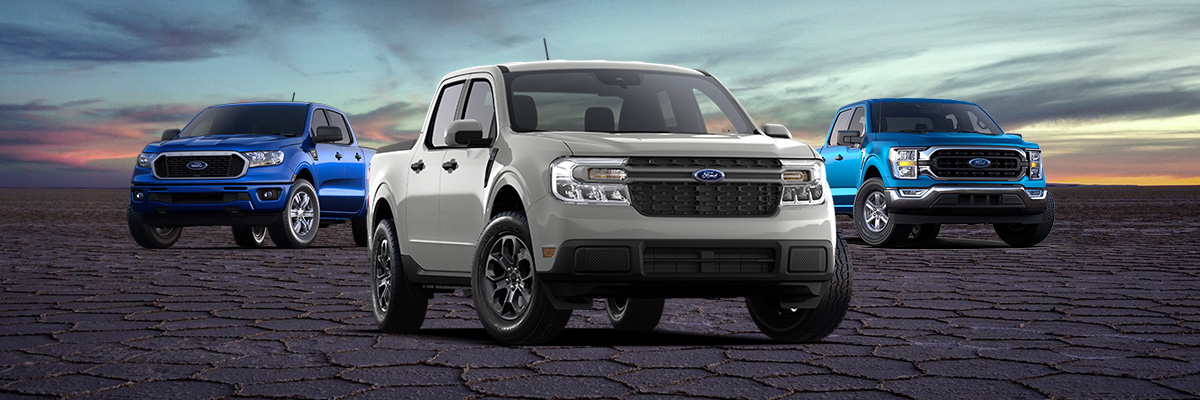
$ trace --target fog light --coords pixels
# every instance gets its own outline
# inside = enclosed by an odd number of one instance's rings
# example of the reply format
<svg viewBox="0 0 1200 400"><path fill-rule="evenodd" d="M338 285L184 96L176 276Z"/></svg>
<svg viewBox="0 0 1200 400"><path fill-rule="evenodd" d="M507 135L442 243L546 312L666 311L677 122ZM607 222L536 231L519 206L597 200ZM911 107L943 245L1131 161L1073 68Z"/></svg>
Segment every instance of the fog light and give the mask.
<svg viewBox="0 0 1200 400"><path fill-rule="evenodd" d="M133 191L133 197L134 201L140 201L144 200L145 195L144 193L139 191L135 191L134 193Z"/></svg>
<svg viewBox="0 0 1200 400"><path fill-rule="evenodd" d="M918 197L922 196L926 193L927 189L900 189L899 192L902 197Z"/></svg>
<svg viewBox="0 0 1200 400"><path fill-rule="evenodd" d="M1028 196L1032 199L1040 199L1045 197L1045 190L1041 189L1026 189Z"/></svg>
<svg viewBox="0 0 1200 400"><path fill-rule="evenodd" d="M275 188L271 188L269 189L259 189L258 192L260 199L265 200L278 200L281 194L281 189Z"/></svg>

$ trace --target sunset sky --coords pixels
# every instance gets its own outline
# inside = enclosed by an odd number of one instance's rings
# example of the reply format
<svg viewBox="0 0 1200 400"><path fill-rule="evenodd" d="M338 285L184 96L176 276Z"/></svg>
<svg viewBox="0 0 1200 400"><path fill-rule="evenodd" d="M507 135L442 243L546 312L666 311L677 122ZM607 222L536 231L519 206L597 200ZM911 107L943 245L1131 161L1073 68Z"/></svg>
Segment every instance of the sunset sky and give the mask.
<svg viewBox="0 0 1200 400"><path fill-rule="evenodd" d="M412 136L420 125L438 79L452 70L479 65L543 59L542 37L548 39L551 59L647 61L708 70L725 83L758 123L782 123L807 144L819 145L837 107L860 99L880 97L934 97L976 101L1005 129L1042 144L1049 182L1097 184L1200 184L1200 5L1195 2L1117 2L1015 1L993 2L871 1L839 2L531 1L329 2L255 0L243 2L183 2L5 1L0 20L0 180L0 187L127 187L136 154L165 129L181 127L208 105L251 100L296 100L327 103L346 111L365 145L378 146Z"/></svg>

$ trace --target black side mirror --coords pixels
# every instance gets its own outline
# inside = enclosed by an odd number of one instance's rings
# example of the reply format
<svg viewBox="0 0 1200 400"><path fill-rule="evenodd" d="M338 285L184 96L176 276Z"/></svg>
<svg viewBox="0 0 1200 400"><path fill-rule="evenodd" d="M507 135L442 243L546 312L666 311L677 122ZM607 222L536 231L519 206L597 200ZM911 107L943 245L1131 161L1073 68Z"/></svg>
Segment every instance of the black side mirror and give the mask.
<svg viewBox="0 0 1200 400"><path fill-rule="evenodd" d="M763 133L771 137L781 139L793 139L793 138L790 132L784 125L776 124L763 124L762 129Z"/></svg>
<svg viewBox="0 0 1200 400"><path fill-rule="evenodd" d="M176 137L181 131L180 129L167 129L162 132L161 140L165 141L170 140Z"/></svg>
<svg viewBox="0 0 1200 400"><path fill-rule="evenodd" d="M448 146L469 146L490 144L490 140L483 138L483 130L482 125L476 120L470 119L464 120L455 120L447 127L445 140Z"/></svg>
<svg viewBox="0 0 1200 400"><path fill-rule="evenodd" d="M340 127L328 126L317 127L313 140L318 143L327 142L336 142L342 140L342 133Z"/></svg>
<svg viewBox="0 0 1200 400"><path fill-rule="evenodd" d="M841 130L837 132L837 144L840 145L854 147L861 144L862 142L861 132L857 130Z"/></svg>

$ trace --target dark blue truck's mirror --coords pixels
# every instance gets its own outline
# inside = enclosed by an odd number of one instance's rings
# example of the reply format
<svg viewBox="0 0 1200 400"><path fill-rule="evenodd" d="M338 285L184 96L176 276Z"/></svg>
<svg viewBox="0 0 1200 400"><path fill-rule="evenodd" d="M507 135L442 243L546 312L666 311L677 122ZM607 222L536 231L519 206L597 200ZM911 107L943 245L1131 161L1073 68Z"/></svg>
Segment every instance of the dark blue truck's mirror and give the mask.
<svg viewBox="0 0 1200 400"><path fill-rule="evenodd" d="M857 130L841 130L837 132L837 145L856 147L862 143L862 137L860 136L861 132Z"/></svg>
<svg viewBox="0 0 1200 400"><path fill-rule="evenodd" d="M180 129L167 129L162 132L161 140L170 140L176 137L181 131Z"/></svg>
<svg viewBox="0 0 1200 400"><path fill-rule="evenodd" d="M342 133L340 127L328 126L323 126L317 128L314 138L313 137L314 142L320 143L325 142L336 142L342 140Z"/></svg>

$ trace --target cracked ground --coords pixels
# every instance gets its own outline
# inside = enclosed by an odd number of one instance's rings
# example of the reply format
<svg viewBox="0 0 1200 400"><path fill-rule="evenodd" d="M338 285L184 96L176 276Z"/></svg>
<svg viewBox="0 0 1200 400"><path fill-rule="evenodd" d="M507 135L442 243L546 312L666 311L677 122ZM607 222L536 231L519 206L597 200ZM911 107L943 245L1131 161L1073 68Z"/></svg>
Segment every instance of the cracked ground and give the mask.
<svg viewBox="0 0 1200 400"><path fill-rule="evenodd" d="M740 299L671 299L657 331L637 334L612 331L601 307L577 312L562 335L548 345L511 347L497 344L481 329L470 300L462 292L438 295L431 301L423 331L416 334L380 334L370 314L366 250L354 246L346 225L322 230L313 249L237 249L227 228L185 228L181 241L167 251L137 248L125 228L126 190L3 190L0 214L0 398L385 398L754 398L1075 398L1170 399L1200 397L1200 188L1055 188L1059 218L1049 239L1037 248L1015 249L1004 246L987 226L949 226L937 241L891 249L870 249L855 237L848 219L839 216L839 224L850 245L855 277L852 307L838 330L821 344L777 345L758 332Z"/></svg>

